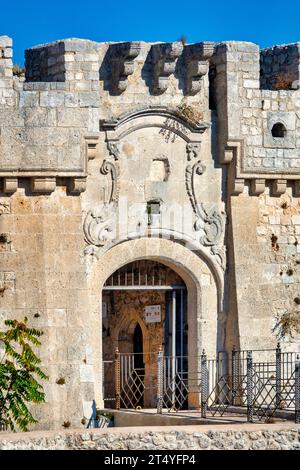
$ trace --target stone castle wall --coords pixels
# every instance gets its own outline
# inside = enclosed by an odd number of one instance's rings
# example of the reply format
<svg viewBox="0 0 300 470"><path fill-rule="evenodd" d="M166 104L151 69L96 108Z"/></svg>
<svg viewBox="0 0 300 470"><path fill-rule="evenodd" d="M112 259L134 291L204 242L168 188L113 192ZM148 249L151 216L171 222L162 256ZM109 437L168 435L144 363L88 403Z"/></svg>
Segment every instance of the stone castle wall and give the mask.
<svg viewBox="0 0 300 470"><path fill-rule="evenodd" d="M66 420L79 427L82 418L90 415L94 402L102 406L102 341L101 288L107 277L125 263L144 258L164 262L182 277L188 289L189 355L200 353L204 347L212 358L218 350L229 349L234 345L243 348L273 347L278 339L272 330L276 316L296 306L294 300L298 295L300 140L300 105L298 45L262 51L255 44L239 42L210 43L206 42L184 46L180 43L99 43L77 39L68 39L26 50L26 79L14 76L12 70L12 40L2 35L0 44L0 319L28 317L33 325L44 330L42 360L50 379L45 385L48 402L37 411L41 428L60 428ZM283 138L272 137L272 128L277 122L285 127ZM277 71L293 79L293 88L287 81L273 82ZM149 224L149 202L159 205L159 210ZM299 348L297 337L294 343L286 343L286 348ZM273 235L277 237L278 249L274 250ZM191 368L197 369L197 361L190 360ZM65 378L65 385L56 384L60 378Z"/></svg>

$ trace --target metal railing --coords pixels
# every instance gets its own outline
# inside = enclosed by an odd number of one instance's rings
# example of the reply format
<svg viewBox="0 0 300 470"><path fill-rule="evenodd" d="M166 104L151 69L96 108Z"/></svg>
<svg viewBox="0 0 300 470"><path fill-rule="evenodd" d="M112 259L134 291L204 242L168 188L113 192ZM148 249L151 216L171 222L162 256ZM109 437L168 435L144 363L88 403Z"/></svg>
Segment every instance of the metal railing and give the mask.
<svg viewBox="0 0 300 470"><path fill-rule="evenodd" d="M229 373L222 376L216 388L209 393L206 410L214 416L218 414L222 415L233 407L246 408L247 412L247 420L251 422L271 419L279 411L293 411L295 415L295 422L299 422L300 393L299 389L300 377L300 362L299 355L295 352L282 352L279 343L276 349L268 350L240 351L233 349L230 361Z"/></svg>
<svg viewBox="0 0 300 470"><path fill-rule="evenodd" d="M102 363L102 391L104 399L105 405L110 408L114 407L116 398L115 391L115 372L114 374L115 366L115 360L104 360Z"/></svg>
<svg viewBox="0 0 300 470"><path fill-rule="evenodd" d="M294 411L296 423L300 421L300 359L296 352L282 352L279 344L276 349L256 350L238 350L234 348L228 356L224 351L219 352L216 358L208 358L204 350L200 356L165 356L161 350L156 353L141 354L121 353L116 349L114 361L106 361L110 368L110 377L114 377L114 387L111 396L104 398L105 402L109 402L109 408L113 404L116 409L156 408L158 414L166 410L170 412L187 409L191 406L199 409L203 418L210 416L223 416L225 412L244 409L247 414L247 419L250 423L256 420L270 419L278 410Z"/></svg>
<svg viewBox="0 0 300 470"><path fill-rule="evenodd" d="M177 411L181 409L187 409L190 402L200 405L201 401L201 380L203 366L207 371L208 388L214 388L220 377L224 372L224 352L219 352L217 358L207 359L205 352L200 356L165 356L161 350L156 353L121 353L116 349L114 361L104 361L103 367L104 399L106 406L117 408L134 409L138 407L164 409L171 411ZM114 382L112 385L112 377L114 377ZM203 361L205 357L205 365Z"/></svg>

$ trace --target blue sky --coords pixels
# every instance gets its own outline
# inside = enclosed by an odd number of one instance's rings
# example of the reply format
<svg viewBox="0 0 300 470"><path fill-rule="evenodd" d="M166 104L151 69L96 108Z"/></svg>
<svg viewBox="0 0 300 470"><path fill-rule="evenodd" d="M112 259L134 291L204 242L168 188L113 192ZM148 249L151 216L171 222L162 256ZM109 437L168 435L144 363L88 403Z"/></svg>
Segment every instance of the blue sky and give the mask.
<svg viewBox="0 0 300 470"><path fill-rule="evenodd" d="M124 41L133 40L156 41L177 41L183 34L189 43L206 40L218 41L223 40L237 40L252 41L263 47L300 41L300 1L286 2L279 0L253 0L248 2L235 0L153 0L149 2L141 0L53 0L49 1L23 0L14 0L10 4L6 2L0 15L0 35L7 34L14 39L14 63L23 63L24 49L38 44L68 37L77 37L100 41Z"/></svg>

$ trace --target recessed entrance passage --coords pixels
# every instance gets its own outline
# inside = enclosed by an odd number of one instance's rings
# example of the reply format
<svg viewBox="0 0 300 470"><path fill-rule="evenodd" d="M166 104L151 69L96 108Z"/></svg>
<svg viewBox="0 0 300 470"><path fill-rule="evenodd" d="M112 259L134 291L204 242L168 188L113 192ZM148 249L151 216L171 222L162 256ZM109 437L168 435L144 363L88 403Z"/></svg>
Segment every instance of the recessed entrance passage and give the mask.
<svg viewBox="0 0 300 470"><path fill-rule="evenodd" d="M155 407L157 403L157 351L162 351L165 359L164 366L164 372L166 380L170 386L170 398L175 400L180 396L181 408L185 405L187 397L183 390L188 371L187 344L187 337L188 331L187 324L186 299L187 293L185 284L179 275L170 268L158 262L150 260L141 260L125 266L112 274L103 287L103 353L104 363L108 364L112 360L117 349L120 355L120 383L121 387L120 406L127 408L134 408L138 406L149 408ZM112 367L104 367L104 397L113 397L116 380L116 373ZM183 380L182 384L177 384L178 380Z"/></svg>

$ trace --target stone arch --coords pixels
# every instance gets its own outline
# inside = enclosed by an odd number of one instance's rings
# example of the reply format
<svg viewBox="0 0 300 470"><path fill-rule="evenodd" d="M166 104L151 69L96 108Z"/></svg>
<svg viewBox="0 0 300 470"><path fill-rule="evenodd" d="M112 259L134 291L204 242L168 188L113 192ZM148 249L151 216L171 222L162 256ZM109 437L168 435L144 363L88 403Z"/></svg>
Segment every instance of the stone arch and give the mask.
<svg viewBox="0 0 300 470"><path fill-rule="evenodd" d="M219 313L223 310L224 297L224 273L221 267L211 253L209 247L205 247L197 241L186 234L178 231L161 228L148 228L149 239L159 238L166 240L173 240L174 238L182 242L176 244L176 246L184 246L207 264L215 280L217 288L218 308ZM144 239L139 232L132 232L127 234L119 233L120 239L111 244L102 248L102 253L106 252L112 249L112 247L119 245L131 240ZM173 245L174 241L172 241Z"/></svg>
<svg viewBox="0 0 300 470"><path fill-rule="evenodd" d="M199 140L199 134L201 134L211 126L206 122L196 122L190 119L176 108L169 108L162 106L153 106L155 107L137 109L122 115L115 119L101 122L101 128L106 131L106 137L108 142L110 141L115 142L127 135L139 129L149 127L153 127L168 128L173 121L178 125L172 125L172 131L188 143L194 140Z"/></svg>
<svg viewBox="0 0 300 470"><path fill-rule="evenodd" d="M189 369L197 372L200 362L197 357L201 354L202 349L206 350L208 357L215 357L217 351L224 348L223 340L224 334L222 330L224 323L221 312L218 311L218 293L219 287L209 264L191 250L180 244L170 240L159 238L142 238L126 241L111 248L97 258L88 276L88 285L90 297L90 306L95 323L95 334L93 340L95 375L100 378L99 383L95 383L95 390L97 399L102 405L102 370L101 366L102 360L102 328L101 295L103 285L110 275L124 265L137 260L146 259L159 261L174 270L185 282L187 289L188 332L189 338L188 345Z"/></svg>
<svg viewBox="0 0 300 470"><path fill-rule="evenodd" d="M117 348L119 335L121 331L125 329L131 331L132 335L137 322L140 326L142 331L143 337L143 349L144 355L150 352L149 344L150 342L149 334L145 324L138 316L133 313L129 315L123 315L115 329L112 336L112 341Z"/></svg>
<svg viewBox="0 0 300 470"><path fill-rule="evenodd" d="M276 138L284 138L286 135L287 130L285 125L281 122L279 121L275 123L274 123L271 130L272 136Z"/></svg>

